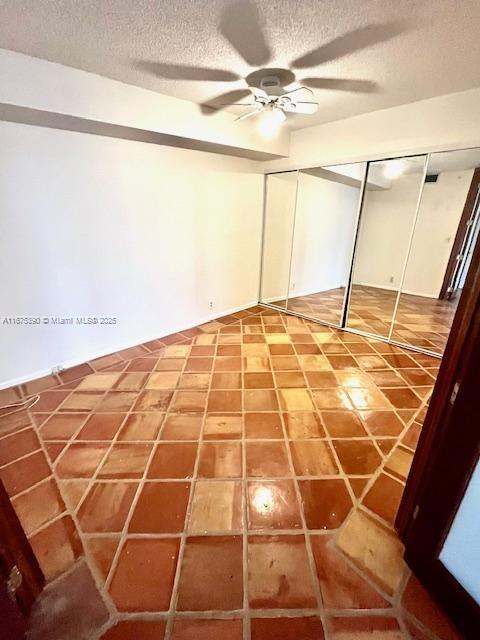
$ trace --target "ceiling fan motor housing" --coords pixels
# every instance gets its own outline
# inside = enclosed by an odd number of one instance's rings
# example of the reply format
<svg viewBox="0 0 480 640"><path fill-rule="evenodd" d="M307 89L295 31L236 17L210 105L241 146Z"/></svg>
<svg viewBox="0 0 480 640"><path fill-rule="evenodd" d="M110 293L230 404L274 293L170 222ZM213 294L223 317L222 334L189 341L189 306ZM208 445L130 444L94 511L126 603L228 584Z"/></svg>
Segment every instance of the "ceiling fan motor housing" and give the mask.
<svg viewBox="0 0 480 640"><path fill-rule="evenodd" d="M281 85L279 77L274 75L269 75L271 76L266 76L261 79L260 84L260 88L265 91L269 95L280 95L284 93L284 89Z"/></svg>

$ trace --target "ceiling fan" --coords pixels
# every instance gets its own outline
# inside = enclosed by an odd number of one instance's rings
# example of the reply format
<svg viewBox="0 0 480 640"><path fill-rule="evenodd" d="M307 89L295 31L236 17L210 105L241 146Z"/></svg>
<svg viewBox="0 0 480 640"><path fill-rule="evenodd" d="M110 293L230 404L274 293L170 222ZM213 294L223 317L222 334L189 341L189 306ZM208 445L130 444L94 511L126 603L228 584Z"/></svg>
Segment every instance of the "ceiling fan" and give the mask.
<svg viewBox="0 0 480 640"><path fill-rule="evenodd" d="M261 78L258 88L251 87L253 102L231 102L217 107L254 107L237 117L235 121L241 121L256 115L263 114L262 129L265 134L272 133L287 117L287 113L310 114L316 113L319 104L314 100L313 91L306 87L300 87L287 91L282 87L280 75L268 75Z"/></svg>
<svg viewBox="0 0 480 640"><path fill-rule="evenodd" d="M224 93L200 105L203 115L210 115L220 110L232 107L254 107L238 117L238 121L263 113L268 115L269 120L278 124L285 120L288 114L314 114L319 108L312 89L324 89L351 92L373 93L379 90L377 83L364 79L307 77L298 81L302 86L287 90L297 79L292 69L298 70L312 68L393 38L405 30L405 25L398 22L369 25L355 29L335 38L291 62L290 68L274 69L265 67L272 57L272 52L262 32L262 17L250 0L236 0L225 8L219 23L219 31L250 67L259 67L244 78L233 72L226 70L174 64L141 61L137 64L141 69L167 79L198 81L235 82L243 80L248 86ZM242 101L250 97L249 102Z"/></svg>

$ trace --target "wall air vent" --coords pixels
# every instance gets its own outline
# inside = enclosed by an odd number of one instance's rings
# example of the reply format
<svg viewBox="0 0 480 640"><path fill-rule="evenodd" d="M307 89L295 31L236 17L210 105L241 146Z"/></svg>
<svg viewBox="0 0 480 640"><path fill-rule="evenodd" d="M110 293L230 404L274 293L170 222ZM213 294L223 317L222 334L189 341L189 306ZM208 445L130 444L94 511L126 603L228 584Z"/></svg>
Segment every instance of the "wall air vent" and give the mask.
<svg viewBox="0 0 480 640"><path fill-rule="evenodd" d="M425 181L427 183L433 183L437 182L438 178L438 174L430 174L426 176Z"/></svg>

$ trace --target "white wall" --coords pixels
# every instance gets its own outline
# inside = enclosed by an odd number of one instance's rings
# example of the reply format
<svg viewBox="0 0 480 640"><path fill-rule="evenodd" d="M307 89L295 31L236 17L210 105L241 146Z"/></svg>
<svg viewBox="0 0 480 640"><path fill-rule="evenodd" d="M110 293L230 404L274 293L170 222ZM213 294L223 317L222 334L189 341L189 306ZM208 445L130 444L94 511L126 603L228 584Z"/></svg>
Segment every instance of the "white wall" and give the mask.
<svg viewBox="0 0 480 640"><path fill-rule="evenodd" d="M354 283L397 290L400 284L408 248L420 185L420 175L407 175L392 181L391 189L376 191L367 191L359 236L358 253L354 274ZM436 183L425 183L422 195L402 290L406 293L434 298L438 298L454 240L473 174L473 170L463 171L448 171L440 173Z"/></svg>
<svg viewBox="0 0 480 640"><path fill-rule="evenodd" d="M440 555L440 560L478 604L480 604L480 521L479 517L480 509L480 463L476 467L446 539Z"/></svg>
<svg viewBox="0 0 480 640"><path fill-rule="evenodd" d="M440 292L448 262L473 175L473 169L465 171L448 171L440 173L436 183L425 183L424 187L407 267L403 289L409 293L437 298Z"/></svg>
<svg viewBox="0 0 480 640"><path fill-rule="evenodd" d="M38 377L54 366L74 364L190 326L257 301L260 251L263 181L254 162L199 152L0 122L0 316L117 316L118 325L89 327L61 326L12 326L0 324L0 386L8 386L18 380Z"/></svg>
<svg viewBox="0 0 480 640"><path fill-rule="evenodd" d="M390 189L378 191L374 190L367 190L365 196L358 241L353 279L353 283L377 287L398 289L404 265L422 178L422 174L407 174L393 181Z"/></svg>
<svg viewBox="0 0 480 640"><path fill-rule="evenodd" d="M418 152L468 148L480 146L480 88L441 96L307 128L291 132L289 157L264 163L264 172L329 165L414 154Z"/></svg>
<svg viewBox="0 0 480 640"><path fill-rule="evenodd" d="M358 208L359 188L353 187L300 172L297 200L294 241L290 287L290 296L294 297L324 291L346 285L348 281Z"/></svg>

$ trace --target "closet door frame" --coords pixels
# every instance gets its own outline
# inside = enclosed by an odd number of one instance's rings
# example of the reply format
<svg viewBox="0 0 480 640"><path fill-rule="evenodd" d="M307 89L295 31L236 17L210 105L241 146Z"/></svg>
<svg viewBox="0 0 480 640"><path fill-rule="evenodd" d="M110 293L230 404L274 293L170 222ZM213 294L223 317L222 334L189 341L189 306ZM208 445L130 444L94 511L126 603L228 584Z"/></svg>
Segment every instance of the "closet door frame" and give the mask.
<svg viewBox="0 0 480 640"><path fill-rule="evenodd" d="M362 212L366 189L369 162L366 161L360 164L364 164L364 168L357 207L355 225L355 230L350 255L350 265L349 274L344 296L340 325L331 325L344 330L346 327L346 323L349 308L354 264L358 240ZM350 164L358 164L356 163L347 163Z"/></svg>
<svg viewBox="0 0 480 640"><path fill-rule="evenodd" d="M301 169L286 171L270 172L265 175L264 185L263 218L261 252L259 291L259 304L268 308L286 313L290 315L337 329L346 329L345 322L348 313L349 297L354 259L366 184L366 179L369 161L358 161L360 162L341 163L334 165L325 165L321 167L326 169L330 166L338 166L356 164L363 164L364 166L359 196L355 217L355 231L349 258L350 265L349 276L346 286L342 307L340 324L336 324L294 311L288 309L288 302L290 290L292 263L295 235L296 211L298 198L299 178ZM289 275L285 300L286 300L286 309L262 301L263 268L265 256L266 219L267 213L267 184L269 176L293 172L297 173L296 191L295 198L295 206L290 254Z"/></svg>
<svg viewBox="0 0 480 640"><path fill-rule="evenodd" d="M341 324L341 328L348 331L359 334L361 333L347 327L348 315L349 315L354 269L358 252L358 242L366 191L368 172L370 164L370 161L365 162L365 167L358 207L355 234L354 240L352 248L350 268L348 281L344 302Z"/></svg>
<svg viewBox="0 0 480 640"><path fill-rule="evenodd" d="M396 300L388 337L388 342L393 343L392 337L397 314L406 274L411 253L412 246L416 228L425 185L426 178L430 161L430 153L424 155L424 166L421 185L418 196L413 220L412 224L403 267L398 289ZM442 354L434 354L438 356Z"/></svg>
<svg viewBox="0 0 480 640"><path fill-rule="evenodd" d="M356 262L358 255L358 238L365 200L365 188L362 198L362 206L357 228L357 236L351 270L349 288L348 303L343 323L342 329L357 335L374 339L396 346L407 348L413 351L436 357L441 358L442 354L392 339L392 335L407 268L419 212L431 153L419 153L413 155L388 158L377 160L368 161L366 176L368 179L368 170L372 164L379 162L386 162L390 160L397 160L405 158L420 157L424 157L424 164L422 176L422 180L417 199L404 261L399 286L396 294L396 298L388 335L384 336L353 328L347 325L351 299L351 293L353 282L353 275Z"/></svg>
<svg viewBox="0 0 480 640"><path fill-rule="evenodd" d="M291 267L294 237L297 198L298 194L298 187L299 169L280 171L265 174L264 178L263 193L262 232L260 262L260 271L258 296L259 304L274 310L280 311L286 313L287 311L289 290L290 286ZM285 295L285 309L273 304L262 301L263 293L263 282L265 254L266 235L267 223L268 189L268 179L270 175L286 174L287 173L296 173L295 193L293 219L291 238L291 244L289 254L288 278L287 279Z"/></svg>
<svg viewBox="0 0 480 640"><path fill-rule="evenodd" d="M268 176L296 172L297 176L295 203L296 207L298 193L299 171L312 167L304 166L294 169L265 173L264 182L263 217L258 304L266 308L278 311L329 327L344 330L348 332L377 340L438 358L442 358L443 354L392 339L393 330L406 273L407 266L417 221L431 154L452 151L459 151L480 148L480 144L469 147L462 147L453 149L421 150L415 153L383 157L380 155L374 159L335 163L335 166L364 163L365 167L359 200L357 214L355 234L352 250L350 271L343 304L342 319L339 325L297 312L288 309L294 235L293 228L290 253L289 278L285 297L287 308L282 308L262 301L262 284L264 268L266 223L267 191ZM390 327L389 336L381 336L346 326L350 308L353 273L358 250L359 233L365 198L367 176L370 165L374 163L423 156L425 160L423 180L419 193L407 251ZM332 164L316 165L326 168ZM296 210L293 218L295 225Z"/></svg>
<svg viewBox="0 0 480 640"><path fill-rule="evenodd" d="M449 289L456 271L458 260L457 261L458 254L462 253L464 246L465 239L469 232L469 221L474 211L480 192L480 168L477 167L474 171L474 173L457 231L451 251L449 259L445 273L439 298L444 299L449 298L450 293Z"/></svg>

